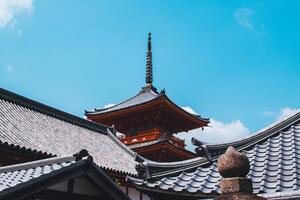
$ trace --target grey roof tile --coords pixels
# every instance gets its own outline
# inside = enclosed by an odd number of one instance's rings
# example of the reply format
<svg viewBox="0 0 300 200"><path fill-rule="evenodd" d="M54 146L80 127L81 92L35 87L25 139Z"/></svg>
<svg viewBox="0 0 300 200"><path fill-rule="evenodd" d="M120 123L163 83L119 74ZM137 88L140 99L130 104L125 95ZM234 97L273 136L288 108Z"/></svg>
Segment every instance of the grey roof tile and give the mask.
<svg viewBox="0 0 300 200"><path fill-rule="evenodd" d="M276 135L272 135L264 141L258 143L251 147L243 151L249 159L250 163L250 170L248 177L252 179L253 183L254 193L264 193L289 192L299 190L300 186L300 148L299 144L300 138L300 123L298 122L283 131L281 131ZM189 193L209 194L214 193L220 193L219 183L221 179L215 162L207 167L200 166L192 172L182 172L178 175L165 177L159 180L153 181L151 179L140 182L134 182L140 187L149 187L163 190L167 190L181 191Z"/></svg>
<svg viewBox="0 0 300 200"><path fill-rule="evenodd" d="M82 149L86 149L92 155L96 164L103 168L129 174L136 174L134 157L134 153L122 144L109 132L107 127L99 125L41 104L9 92L0 88L0 142L11 144L29 149L53 154L58 156L69 155ZM53 168L59 168L61 165L54 165Z"/></svg>
<svg viewBox="0 0 300 200"><path fill-rule="evenodd" d="M106 113L114 111L120 110L138 105L151 101L161 96L161 93L157 93L156 91L149 87L144 87L138 94L116 105L103 109L96 109L93 111L86 111L86 114L99 114Z"/></svg>
<svg viewBox="0 0 300 200"><path fill-rule="evenodd" d="M68 157L67 160L64 158L56 158L46 159L42 161L36 161L23 164L16 165L5 167L1 167L0 170L0 193L4 190L15 186L32 180L34 179L50 173L71 165L75 163L76 163L75 158L71 157ZM37 165L41 165L39 166L35 166ZM35 165L34 167L31 166Z"/></svg>

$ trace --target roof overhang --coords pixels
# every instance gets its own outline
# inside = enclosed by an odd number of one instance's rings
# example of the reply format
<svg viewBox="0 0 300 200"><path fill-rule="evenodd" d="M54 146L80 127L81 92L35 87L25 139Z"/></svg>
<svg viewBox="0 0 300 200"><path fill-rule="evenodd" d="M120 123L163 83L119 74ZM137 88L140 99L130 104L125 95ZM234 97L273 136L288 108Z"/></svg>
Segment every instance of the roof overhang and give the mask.
<svg viewBox="0 0 300 200"><path fill-rule="evenodd" d="M209 122L209 119L203 118L199 116L191 114L175 104L165 95L162 95L152 100L141 104L140 104L114 111L102 113L85 113L88 119L102 123L105 123L110 121L114 121L126 117L128 120L131 116L135 116L140 113L144 113L148 111L161 110L167 113L186 126L181 126L177 128L172 132L176 133L186 131L202 127L207 126Z"/></svg>
<svg viewBox="0 0 300 200"><path fill-rule="evenodd" d="M129 197L117 187L113 181L97 166L92 162L92 158L88 156L88 159L81 160L77 161L69 166L51 172L32 179L26 182L18 184L15 186L4 190L0 192L0 199L20 200L30 196L31 195L44 190L51 186L64 181L74 179L80 177L86 177L92 180L99 189L103 190L111 199L118 200L129 200ZM32 167L36 167L46 165L49 161L53 162L52 160L61 159L59 158L53 158L42 161L38 161L32 162ZM22 167L29 165L28 163L17 165L9 166L3 169L2 167L1 171L7 170L6 168L11 168L15 170L22 169ZM70 157L66 157L65 160L72 158ZM59 161L62 162L62 160Z"/></svg>
<svg viewBox="0 0 300 200"><path fill-rule="evenodd" d="M177 147L168 141L166 140L150 145L137 147L132 149L139 154L144 155L145 157L145 153L150 154L158 153L163 154L171 154L173 158L174 157L180 158L177 160L185 160L195 158L197 155L194 153L185 149Z"/></svg>

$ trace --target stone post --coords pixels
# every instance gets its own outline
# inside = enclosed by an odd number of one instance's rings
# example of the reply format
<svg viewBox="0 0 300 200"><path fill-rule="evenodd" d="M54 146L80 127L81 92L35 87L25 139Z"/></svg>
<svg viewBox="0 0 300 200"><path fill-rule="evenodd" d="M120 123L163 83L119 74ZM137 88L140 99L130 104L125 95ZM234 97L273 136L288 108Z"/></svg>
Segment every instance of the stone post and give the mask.
<svg viewBox="0 0 300 200"><path fill-rule="evenodd" d="M218 170L220 174L223 178L220 183L220 187L222 194L214 199L217 200L264 200L265 198L257 196L258 195L253 194L253 190L252 183L251 179L246 178L246 176L250 170L250 166L249 161L246 155L237 151L232 147L228 147L225 154L221 155L217 163Z"/></svg>

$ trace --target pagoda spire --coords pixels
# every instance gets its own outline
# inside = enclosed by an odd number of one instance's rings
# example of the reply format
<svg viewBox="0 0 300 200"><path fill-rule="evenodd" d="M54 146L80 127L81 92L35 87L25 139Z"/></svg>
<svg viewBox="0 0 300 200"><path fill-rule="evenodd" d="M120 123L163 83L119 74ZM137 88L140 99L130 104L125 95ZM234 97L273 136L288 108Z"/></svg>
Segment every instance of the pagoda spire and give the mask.
<svg viewBox="0 0 300 200"><path fill-rule="evenodd" d="M149 31L148 36L148 44L147 48L146 65L146 84L148 85L152 85L153 79L153 72L152 61L151 40L151 34Z"/></svg>

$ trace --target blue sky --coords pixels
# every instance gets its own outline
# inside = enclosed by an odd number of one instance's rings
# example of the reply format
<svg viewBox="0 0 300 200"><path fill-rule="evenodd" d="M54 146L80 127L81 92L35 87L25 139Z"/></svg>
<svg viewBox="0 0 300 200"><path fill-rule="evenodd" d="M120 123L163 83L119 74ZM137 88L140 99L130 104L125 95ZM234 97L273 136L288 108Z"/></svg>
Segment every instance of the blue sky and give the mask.
<svg viewBox="0 0 300 200"><path fill-rule="evenodd" d="M299 79L300 69L300 34L299 13L300 5L298 1L225 1L179 1L107 1L91 0L87 1L59 0L0 0L0 86L7 89L79 116L83 115L84 109L104 106L110 103L117 103L137 93L144 84L147 35L148 31L152 31L154 76L154 85L160 89L165 88L168 96L179 105L191 108L202 116L212 118L217 129L212 128L209 132L214 137L207 140L223 141L224 136L230 139L244 136L261 128L288 113L293 112L300 107ZM218 131L225 132L218 135Z"/></svg>

